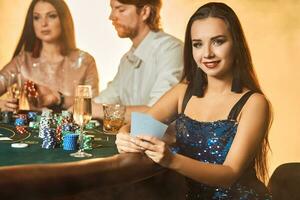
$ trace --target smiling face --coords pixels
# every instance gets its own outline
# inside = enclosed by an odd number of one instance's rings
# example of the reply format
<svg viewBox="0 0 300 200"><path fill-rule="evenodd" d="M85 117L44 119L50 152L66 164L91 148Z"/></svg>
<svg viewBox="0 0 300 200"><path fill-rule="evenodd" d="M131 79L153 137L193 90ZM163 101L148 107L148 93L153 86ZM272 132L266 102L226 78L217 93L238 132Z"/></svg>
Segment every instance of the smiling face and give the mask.
<svg viewBox="0 0 300 200"><path fill-rule="evenodd" d="M139 28L141 24L145 23L141 14L138 13L137 10L136 6L129 4L123 4L116 0L111 0L110 3L111 8L111 12L109 18L112 22L112 23L116 30L119 36L119 37L124 38L131 38L131 39L137 36L139 32Z"/></svg>
<svg viewBox="0 0 300 200"><path fill-rule="evenodd" d="M208 18L202 19L194 21L191 28L191 35L193 50L193 57L198 66L209 76L216 77L220 78L231 74L233 61L233 43L232 38L224 21L219 18L210 17Z"/></svg>
<svg viewBox="0 0 300 200"><path fill-rule="evenodd" d="M33 25L36 36L38 38L43 42L50 43L56 43L58 40L60 36L62 31L61 29L61 25L59 17L57 12L53 5L47 2L41 1L39 1L35 6L33 12Z"/></svg>

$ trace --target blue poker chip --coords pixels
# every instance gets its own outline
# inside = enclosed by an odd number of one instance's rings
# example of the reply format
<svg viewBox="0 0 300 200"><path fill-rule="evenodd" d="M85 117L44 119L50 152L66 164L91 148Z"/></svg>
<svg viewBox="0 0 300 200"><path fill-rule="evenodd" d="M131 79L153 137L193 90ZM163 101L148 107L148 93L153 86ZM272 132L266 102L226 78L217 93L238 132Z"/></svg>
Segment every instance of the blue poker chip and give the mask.
<svg viewBox="0 0 300 200"><path fill-rule="evenodd" d="M36 121L37 117L37 113L35 112L28 112L27 116L28 116L29 121Z"/></svg>
<svg viewBox="0 0 300 200"><path fill-rule="evenodd" d="M62 131L72 131L73 129L72 124L63 124L62 127Z"/></svg>
<svg viewBox="0 0 300 200"><path fill-rule="evenodd" d="M14 126L25 126L26 121L24 121L26 120L22 118L18 118L16 119L14 124L16 125Z"/></svg>
<svg viewBox="0 0 300 200"><path fill-rule="evenodd" d="M78 143L77 145L77 143L79 135L77 134L68 134L64 136L63 143L63 149L66 150L77 150Z"/></svg>

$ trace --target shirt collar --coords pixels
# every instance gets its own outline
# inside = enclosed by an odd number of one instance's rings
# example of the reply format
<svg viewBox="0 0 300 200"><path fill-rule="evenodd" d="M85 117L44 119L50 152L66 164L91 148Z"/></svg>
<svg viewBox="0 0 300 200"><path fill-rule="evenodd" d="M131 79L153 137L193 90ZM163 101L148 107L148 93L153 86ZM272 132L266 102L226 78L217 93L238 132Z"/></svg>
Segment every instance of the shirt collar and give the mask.
<svg viewBox="0 0 300 200"><path fill-rule="evenodd" d="M148 56L149 56L149 52L152 50L153 44L153 39L155 38L156 34L156 32L150 31L149 32L134 51L133 54L140 59L145 61Z"/></svg>
<svg viewBox="0 0 300 200"><path fill-rule="evenodd" d="M134 54L135 48L132 46L130 50L126 53L126 58L130 64L130 66L132 66L134 68L138 68L140 66L141 60L140 58L135 55Z"/></svg>

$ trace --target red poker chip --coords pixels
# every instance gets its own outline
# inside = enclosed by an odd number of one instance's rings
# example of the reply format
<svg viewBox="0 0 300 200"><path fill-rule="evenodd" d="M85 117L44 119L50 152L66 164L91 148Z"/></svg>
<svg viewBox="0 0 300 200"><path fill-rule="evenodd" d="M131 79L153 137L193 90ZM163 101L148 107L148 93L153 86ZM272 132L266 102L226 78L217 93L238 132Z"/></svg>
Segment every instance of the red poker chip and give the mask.
<svg viewBox="0 0 300 200"><path fill-rule="evenodd" d="M27 133L27 131L26 126L16 126L16 129L18 133L23 134Z"/></svg>
<svg viewBox="0 0 300 200"><path fill-rule="evenodd" d="M24 84L24 90L26 94L30 97L32 97L37 98L38 96L38 91L37 91L35 83L33 81L27 80Z"/></svg>

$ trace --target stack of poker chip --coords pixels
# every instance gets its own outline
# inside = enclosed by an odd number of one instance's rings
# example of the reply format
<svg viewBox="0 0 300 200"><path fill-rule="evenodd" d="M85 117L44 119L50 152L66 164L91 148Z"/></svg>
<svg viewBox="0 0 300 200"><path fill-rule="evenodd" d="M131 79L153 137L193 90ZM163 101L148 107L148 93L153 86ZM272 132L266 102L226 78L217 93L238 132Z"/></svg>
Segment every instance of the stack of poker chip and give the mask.
<svg viewBox="0 0 300 200"><path fill-rule="evenodd" d="M35 112L28 112L27 117L28 115L29 122L33 122L31 121L35 122L37 119L37 113Z"/></svg>
<svg viewBox="0 0 300 200"><path fill-rule="evenodd" d="M39 127L39 123L35 121L30 121L29 123L29 127L33 129L38 129Z"/></svg>
<svg viewBox="0 0 300 200"><path fill-rule="evenodd" d="M45 128L44 130L43 128L44 136L42 146L42 148L48 149L52 149L55 148L56 144L55 131L55 129L51 128Z"/></svg>
<svg viewBox="0 0 300 200"><path fill-rule="evenodd" d="M44 135L45 131L43 130L51 128L52 124L53 124L52 115L52 110L45 109L44 108L41 116L41 119L39 125L39 136L40 138L44 138Z"/></svg>
<svg viewBox="0 0 300 200"><path fill-rule="evenodd" d="M66 120L70 123L73 122L72 115L73 114L69 111L65 110L63 110L61 114L62 114L62 118Z"/></svg>
<svg viewBox="0 0 300 200"><path fill-rule="evenodd" d="M26 125L27 121L27 116L23 114L19 114L18 116L19 117L15 119L15 123L14 123L16 127L16 129L19 134L23 134L27 133Z"/></svg>
<svg viewBox="0 0 300 200"><path fill-rule="evenodd" d="M53 115L53 111L49 109L46 108L42 110L41 118L42 117L44 116L45 117L52 117Z"/></svg>
<svg viewBox="0 0 300 200"><path fill-rule="evenodd" d="M68 111L64 110L63 110L61 114L55 118L57 123L56 134L57 139L60 143L63 138L61 137L67 133L62 133L68 131L66 132L72 131L74 130L72 117L72 113Z"/></svg>
<svg viewBox="0 0 300 200"><path fill-rule="evenodd" d="M64 138L64 136L70 134L74 134L74 132L72 131L63 131L62 134L62 138Z"/></svg>
<svg viewBox="0 0 300 200"><path fill-rule="evenodd" d="M62 131L73 131L74 129L73 128L73 124L69 123L66 123L62 125Z"/></svg>
<svg viewBox="0 0 300 200"><path fill-rule="evenodd" d="M55 114L54 116L54 120L57 126L60 126L62 123L62 119L63 119L61 115L59 114Z"/></svg>
<svg viewBox="0 0 300 200"><path fill-rule="evenodd" d="M61 135L61 131L62 127L61 128L62 121L62 117L61 115L56 113L55 115L54 113L54 117L53 122L55 127L56 125L56 131L55 136L58 144L60 144L62 139Z"/></svg>
<svg viewBox="0 0 300 200"><path fill-rule="evenodd" d="M15 126L25 126L26 124L26 123L25 119L21 118L16 118L15 120L15 124L14 122Z"/></svg>
<svg viewBox="0 0 300 200"><path fill-rule="evenodd" d="M90 120L89 123L93 123L95 126L96 127L100 126L100 122L96 120Z"/></svg>
<svg viewBox="0 0 300 200"><path fill-rule="evenodd" d="M62 139L62 129L61 131L62 127L61 126L57 126L56 128L56 132L55 136L58 143L61 143Z"/></svg>
<svg viewBox="0 0 300 200"><path fill-rule="evenodd" d="M35 121L39 123L41 120L41 115L37 115L36 119L37 120Z"/></svg>
<svg viewBox="0 0 300 200"><path fill-rule="evenodd" d="M29 127L33 129L38 129L39 127L39 122L37 122L37 118L38 116L36 112L28 112L27 116L29 123Z"/></svg>
<svg viewBox="0 0 300 200"><path fill-rule="evenodd" d="M83 149L86 150L92 150L93 148L92 149L92 144L94 136L92 135L84 135L83 138Z"/></svg>
<svg viewBox="0 0 300 200"><path fill-rule="evenodd" d="M29 97L33 97L37 98L38 96L38 92L35 85L33 81L27 80L24 84L24 89L25 91Z"/></svg>
<svg viewBox="0 0 300 200"><path fill-rule="evenodd" d="M73 134L67 134L63 136L63 149L66 150L77 150L77 142L79 135L77 134L71 133Z"/></svg>
<svg viewBox="0 0 300 200"><path fill-rule="evenodd" d="M18 114L18 118L21 119L25 120L24 121L24 125L28 124L28 118L26 114Z"/></svg>
<svg viewBox="0 0 300 200"><path fill-rule="evenodd" d="M64 136L71 133L75 133L73 132L74 128L73 130L73 124L71 123L66 123L62 124L63 125L57 127L57 133L56 131L57 136L60 136L62 141L63 139L64 141Z"/></svg>
<svg viewBox="0 0 300 200"><path fill-rule="evenodd" d="M16 126L16 129L19 134L23 134L28 133L27 128L26 130L26 126Z"/></svg>
<svg viewBox="0 0 300 200"><path fill-rule="evenodd" d="M90 123L86 124L85 128L88 129L94 129L96 126L95 122L88 122Z"/></svg>

